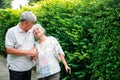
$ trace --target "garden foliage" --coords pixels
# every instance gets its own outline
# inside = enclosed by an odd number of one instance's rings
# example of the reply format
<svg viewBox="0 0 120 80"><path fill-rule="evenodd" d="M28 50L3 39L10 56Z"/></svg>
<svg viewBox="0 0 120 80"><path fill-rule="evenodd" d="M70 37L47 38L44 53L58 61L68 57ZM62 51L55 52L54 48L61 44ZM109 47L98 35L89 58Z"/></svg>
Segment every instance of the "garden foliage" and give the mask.
<svg viewBox="0 0 120 80"><path fill-rule="evenodd" d="M36 4L32 6L27 6L23 8L20 10L12 10L10 9L0 10L0 40L0 50L5 50L4 47L4 39L7 29L15 25L19 22L19 17L22 11L29 10L36 14L37 18L38 18L36 23L40 23L46 30L46 34L49 36L54 36L57 38L61 45L65 53L66 59L68 63L72 70L72 74L67 74L65 71L63 64L60 64L62 69L61 72L61 80L119 80L120 74L120 45L120 1L118 0L44 0L46 1L41 1Z"/></svg>

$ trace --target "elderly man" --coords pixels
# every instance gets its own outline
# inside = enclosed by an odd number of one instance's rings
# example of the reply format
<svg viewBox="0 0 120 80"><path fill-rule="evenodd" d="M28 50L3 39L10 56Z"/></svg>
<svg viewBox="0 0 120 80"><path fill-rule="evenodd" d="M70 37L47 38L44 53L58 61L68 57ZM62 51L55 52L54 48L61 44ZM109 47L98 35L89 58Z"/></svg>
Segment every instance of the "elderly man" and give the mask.
<svg viewBox="0 0 120 80"><path fill-rule="evenodd" d="M11 80L31 80L31 76L32 62L31 58L33 58L37 56L38 55L38 51L34 46L34 41L33 28L32 28L34 24L35 20L36 22L36 17L33 13L29 11L26 11L22 13L20 19L20 23L17 25L9 29L8 30L6 34L5 41L6 52L8 53L7 58L7 65L9 69L10 79Z"/></svg>

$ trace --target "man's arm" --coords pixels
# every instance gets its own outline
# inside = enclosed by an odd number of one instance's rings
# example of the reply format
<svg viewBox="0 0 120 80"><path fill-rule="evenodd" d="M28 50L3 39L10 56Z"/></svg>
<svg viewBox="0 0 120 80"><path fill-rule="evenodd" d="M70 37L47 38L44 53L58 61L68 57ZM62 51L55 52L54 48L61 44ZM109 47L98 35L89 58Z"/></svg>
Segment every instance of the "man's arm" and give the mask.
<svg viewBox="0 0 120 80"><path fill-rule="evenodd" d="M9 54L18 55L18 56L23 55L27 55L28 54L28 50L20 50L13 48L6 48L6 52Z"/></svg>
<svg viewBox="0 0 120 80"><path fill-rule="evenodd" d="M13 48L6 48L6 52L9 54L17 55L18 56L27 55L32 56L36 56L38 54L38 50L35 48L30 49L32 50L21 50Z"/></svg>

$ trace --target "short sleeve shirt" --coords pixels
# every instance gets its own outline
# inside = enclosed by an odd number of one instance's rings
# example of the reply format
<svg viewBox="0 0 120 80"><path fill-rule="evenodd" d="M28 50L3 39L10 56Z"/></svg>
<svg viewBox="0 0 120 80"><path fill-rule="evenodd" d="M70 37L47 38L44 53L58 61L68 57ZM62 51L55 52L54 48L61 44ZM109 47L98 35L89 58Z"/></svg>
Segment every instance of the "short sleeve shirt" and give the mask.
<svg viewBox="0 0 120 80"><path fill-rule="evenodd" d="M37 71L38 75L37 73L37 78L41 78L49 76L60 71L59 61L57 61L61 58L59 58L59 54L63 54L64 56L64 53L60 45L56 39L57 38L55 38L51 36L50 36L42 43L36 42L36 47L37 47L39 52L38 59L37 67Z"/></svg>
<svg viewBox="0 0 120 80"><path fill-rule="evenodd" d="M32 30L32 29L27 32L22 31L18 25L16 25L16 26L9 29L8 30L6 34L5 41L5 47L8 48L15 48L21 50L29 50L33 48L34 44L34 36ZM30 58L31 57L25 56L18 56L10 54L8 54L7 57L7 64L9 68L9 69L17 71L23 71L30 70L32 67L32 62Z"/></svg>

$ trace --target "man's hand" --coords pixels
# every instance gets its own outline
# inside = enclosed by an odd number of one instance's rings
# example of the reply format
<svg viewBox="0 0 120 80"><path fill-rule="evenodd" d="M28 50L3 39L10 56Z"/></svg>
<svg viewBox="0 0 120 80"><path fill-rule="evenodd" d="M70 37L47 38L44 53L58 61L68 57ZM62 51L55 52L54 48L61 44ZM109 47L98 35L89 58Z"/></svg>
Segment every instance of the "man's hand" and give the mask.
<svg viewBox="0 0 120 80"><path fill-rule="evenodd" d="M32 49L27 51L27 55L31 57L32 61L34 59L35 61L38 57L38 51L36 47L32 48Z"/></svg>

